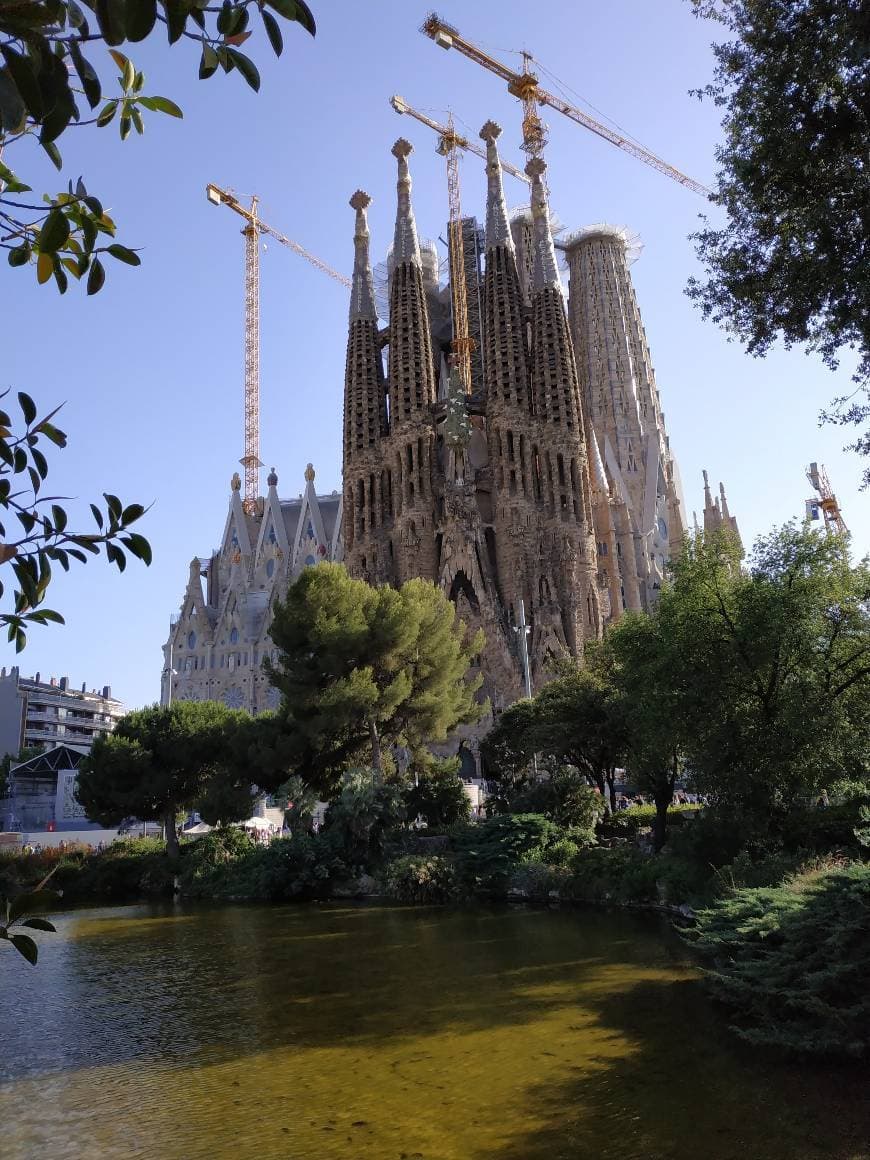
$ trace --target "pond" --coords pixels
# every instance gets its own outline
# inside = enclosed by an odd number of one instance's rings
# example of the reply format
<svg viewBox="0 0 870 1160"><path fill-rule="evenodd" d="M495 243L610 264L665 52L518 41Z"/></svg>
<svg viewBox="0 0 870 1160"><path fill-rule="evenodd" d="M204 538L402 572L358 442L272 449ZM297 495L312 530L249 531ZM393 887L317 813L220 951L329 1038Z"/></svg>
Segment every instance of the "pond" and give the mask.
<svg viewBox="0 0 870 1160"><path fill-rule="evenodd" d="M623 913L513 909L450 910L333 904L303 907L117 907L61 915L58 935L40 935L40 963L34 970L6 947L0 955L0 1154L7 1160L36 1157L283 1158L293 1160L550 1160L592 1158L799 1160L863 1159L870 1122L859 1077L773 1063L733 1042L707 1001L679 942L658 919Z"/></svg>

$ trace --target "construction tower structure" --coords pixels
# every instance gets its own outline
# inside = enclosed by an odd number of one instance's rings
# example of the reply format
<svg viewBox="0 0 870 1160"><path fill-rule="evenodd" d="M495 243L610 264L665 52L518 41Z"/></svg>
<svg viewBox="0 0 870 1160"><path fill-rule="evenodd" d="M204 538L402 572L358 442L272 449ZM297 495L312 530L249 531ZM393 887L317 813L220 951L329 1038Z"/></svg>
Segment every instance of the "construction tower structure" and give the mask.
<svg viewBox="0 0 870 1160"><path fill-rule="evenodd" d="M258 198L253 195L250 208L246 208L231 191L225 190L210 182L206 188L207 199L214 205L227 205L246 222L242 232L245 241L244 315L244 453L239 463L244 467L243 509L248 516L255 515L259 501L259 471L262 463L259 457L259 258L260 234L267 234L298 254L311 264L348 288L351 284L349 279L335 271L320 259L258 217Z"/></svg>
<svg viewBox="0 0 870 1160"><path fill-rule="evenodd" d="M454 48L461 54L504 80L510 94L518 98L523 106L522 147L529 157L540 159L547 141L547 129L538 112L540 105L550 107L666 176L701 196L711 197L711 191L640 144L615 131L568 102L545 90L532 70L533 56L527 52L522 52L523 72L515 72L463 37L455 27L442 20L436 13L430 13L419 30L445 51Z"/></svg>
<svg viewBox="0 0 870 1160"><path fill-rule="evenodd" d="M830 484L824 465L820 466L814 461L806 470L806 475L816 494L806 501L806 516L808 520L823 520L826 532L845 534L848 530L837 501Z"/></svg>

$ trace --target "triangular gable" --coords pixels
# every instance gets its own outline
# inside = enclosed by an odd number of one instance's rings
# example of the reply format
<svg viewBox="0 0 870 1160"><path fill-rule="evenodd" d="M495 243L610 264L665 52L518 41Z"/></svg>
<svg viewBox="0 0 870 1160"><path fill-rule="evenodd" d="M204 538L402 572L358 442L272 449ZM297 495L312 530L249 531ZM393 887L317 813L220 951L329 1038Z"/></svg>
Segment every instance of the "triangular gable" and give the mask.
<svg viewBox="0 0 870 1160"><path fill-rule="evenodd" d="M256 551L257 559L271 544L274 535L274 542L286 557L290 550L286 527L283 516L282 507L276 493L270 488L270 493L266 498L263 517L257 542Z"/></svg>
<svg viewBox="0 0 870 1160"><path fill-rule="evenodd" d="M229 509L222 540L222 550L229 552L232 561L233 555L231 549L235 547L241 557L251 556L251 547L246 518L244 514L240 492L234 489L231 493Z"/></svg>
<svg viewBox="0 0 870 1160"><path fill-rule="evenodd" d="M292 553L293 568L297 569L305 564L307 558L310 554L318 562L327 558L329 541L325 531L316 495L312 481L308 481L303 497ZM302 551L303 544L312 541L314 545L303 556Z"/></svg>

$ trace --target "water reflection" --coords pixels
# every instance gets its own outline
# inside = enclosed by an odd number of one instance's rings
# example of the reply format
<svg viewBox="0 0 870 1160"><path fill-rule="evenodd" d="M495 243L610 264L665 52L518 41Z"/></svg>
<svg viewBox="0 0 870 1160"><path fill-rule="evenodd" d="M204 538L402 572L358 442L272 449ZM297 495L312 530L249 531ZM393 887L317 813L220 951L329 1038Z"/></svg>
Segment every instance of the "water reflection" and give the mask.
<svg viewBox="0 0 870 1160"><path fill-rule="evenodd" d="M754 1061L724 1039L675 941L638 916L534 910L447 911L390 907L198 908L119 908L64 915L56 938L45 936L36 972L0 955L0 1025L4 1029L0 1097L4 1157L254 1157L462 1160L556 1160L560 1157L759 1157L860 1157L860 1124L841 1126L842 1151L824 1128L831 1103L810 1077Z"/></svg>

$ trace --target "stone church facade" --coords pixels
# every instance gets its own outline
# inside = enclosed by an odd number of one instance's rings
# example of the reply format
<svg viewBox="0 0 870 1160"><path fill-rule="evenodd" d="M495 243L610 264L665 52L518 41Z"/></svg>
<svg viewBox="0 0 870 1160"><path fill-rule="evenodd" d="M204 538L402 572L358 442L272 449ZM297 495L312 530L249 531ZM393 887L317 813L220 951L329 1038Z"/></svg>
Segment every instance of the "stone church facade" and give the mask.
<svg viewBox="0 0 870 1160"><path fill-rule="evenodd" d="M310 463L305 473L305 490L297 499L279 499L275 470L268 475L266 496L258 498L256 510L249 514L244 510L238 473L232 478L229 508L220 546L207 558L195 557L190 564L188 581L179 613L172 618L168 639L163 647L164 662L161 686L161 704L177 700L219 700L232 708L243 708L252 713L277 708L279 698L262 671L262 661L275 652L268 634L275 599L284 597L288 585L304 568L325 560L341 561L342 495L317 496L314 486L315 472Z"/></svg>
<svg viewBox="0 0 870 1160"><path fill-rule="evenodd" d="M411 201L410 144L401 139L392 147L398 169L396 228L389 265L389 322L383 329L378 323L370 258L366 193L354 193L355 255L345 381L343 482L345 562L351 573L375 583L399 584L413 576L427 577L443 588L472 632L482 626L487 642L480 664L496 711L523 693L526 675L520 632L526 629L530 685L537 689L547 678L551 655L583 656L584 645L626 609L644 609L653 603L669 557L682 540L686 524L650 358L628 270L626 234L609 226L582 231L563 244L570 276L570 294L562 290L541 159L530 160L531 208L511 220L506 210L497 146L500 127L488 121L479 134L486 143L488 192L485 231L466 218L462 236L481 241L464 260L470 327L477 341L469 392L455 370L447 370L452 333L449 288L440 287L420 245Z"/></svg>
<svg viewBox="0 0 870 1160"><path fill-rule="evenodd" d="M649 610L688 528L679 479L629 268L635 239L618 226L591 226L557 241L568 273L568 292L563 291L542 160L528 162L532 204L511 216L506 209L497 144L501 129L490 120L480 131L487 148L486 226L469 217L461 222L469 331L474 340L468 388L451 362L453 331L451 285L441 283L435 247L420 241L411 201L410 144L402 138L392 147L398 170L395 231L388 263L388 322L379 322L370 252L367 193L354 193L355 232L343 410L343 493L317 497L310 464L304 493L296 500L280 500L274 468L253 514L244 511L236 474L221 545L209 558L193 558L180 612L172 621L164 652L161 700L214 698L255 713L278 705L261 665L273 648L268 632L273 604L301 569L324 560L344 561L351 574L377 584L399 584L412 577L428 577L448 594L471 632L483 628L487 645L478 663L495 712L546 681L553 655L583 656L584 646L626 610ZM723 487L714 502L705 477L704 527L733 526Z"/></svg>

